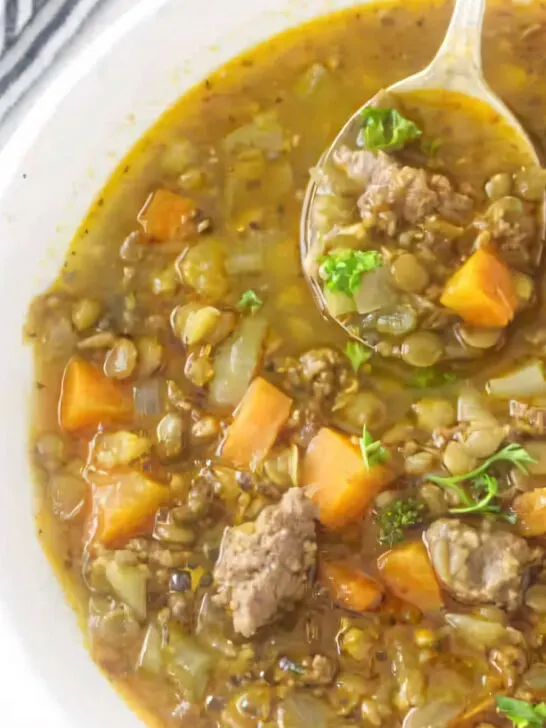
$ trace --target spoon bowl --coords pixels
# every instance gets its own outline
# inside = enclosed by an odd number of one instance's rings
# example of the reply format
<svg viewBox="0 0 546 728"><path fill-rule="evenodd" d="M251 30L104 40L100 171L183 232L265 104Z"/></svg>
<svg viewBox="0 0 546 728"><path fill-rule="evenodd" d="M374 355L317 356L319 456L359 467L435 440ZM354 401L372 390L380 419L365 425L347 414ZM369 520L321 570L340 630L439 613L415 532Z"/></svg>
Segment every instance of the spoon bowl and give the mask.
<svg viewBox="0 0 546 728"><path fill-rule="evenodd" d="M431 63L421 71L397 82L381 93L392 94L398 98L421 91L445 91L464 96L489 108L509 132L511 141L527 164L540 166L541 160L533 141L516 117L488 85L483 76L481 51L482 31L486 0L456 0L454 10L443 43ZM331 145L320 158L306 190L302 209L300 233L301 255L305 274L316 302L320 309L344 328L351 337L361 339L354 327L346 325L330 313L321 287L316 277L310 273L309 261L313 231L312 211L319 189L318 179L322 170L332 163L336 150L349 138L355 139L361 126L362 112L376 101L375 96L358 109L342 128ZM542 243L546 230L546 198L541 208L538 232L540 239L537 256L542 254Z"/></svg>

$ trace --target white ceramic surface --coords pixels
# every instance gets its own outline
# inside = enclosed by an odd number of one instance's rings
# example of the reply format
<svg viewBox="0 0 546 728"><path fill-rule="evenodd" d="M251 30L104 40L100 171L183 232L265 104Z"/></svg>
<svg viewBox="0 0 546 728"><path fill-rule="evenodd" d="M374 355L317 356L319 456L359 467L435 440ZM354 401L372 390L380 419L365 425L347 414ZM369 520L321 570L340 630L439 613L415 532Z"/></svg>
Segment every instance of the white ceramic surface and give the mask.
<svg viewBox="0 0 546 728"><path fill-rule="evenodd" d="M2 466L0 493L0 630L8 628L25 657L26 684L21 693L22 721L9 725L66 728L132 728L140 724L89 660L74 618L35 539L32 512L32 491L26 453L31 370L30 352L23 346L21 333L28 301L55 277L72 234L116 164L160 114L191 85L233 55L275 33L321 13L355 4L350 0L220 0L142 0L61 73L27 115L0 155L0 451ZM24 719L25 698L42 721Z"/></svg>

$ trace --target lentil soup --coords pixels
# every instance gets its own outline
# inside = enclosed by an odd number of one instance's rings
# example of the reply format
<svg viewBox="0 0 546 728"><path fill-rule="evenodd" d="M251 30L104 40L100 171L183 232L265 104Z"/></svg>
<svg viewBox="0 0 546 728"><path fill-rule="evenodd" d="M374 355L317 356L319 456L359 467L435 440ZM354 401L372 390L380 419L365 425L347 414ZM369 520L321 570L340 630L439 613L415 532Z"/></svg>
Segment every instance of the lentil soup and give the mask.
<svg viewBox="0 0 546 728"><path fill-rule="evenodd" d="M92 658L149 725L161 727L294 728L459 728L546 724L546 629L546 378L540 205L546 181L475 108L444 98L381 99L346 153L401 176L395 194L372 195L370 173L355 185L324 182L329 209L306 264L330 307L351 298L359 286L379 302L367 310L361 299L337 316L359 315L355 340L318 309L300 263L299 216L310 170L348 117L369 97L429 63L441 41L452 7L438 0L397 0L351 8L287 32L237 58L198 85L164 116L121 165L79 229L56 283L31 304L25 334L35 353L36 388L30 447L41 505L37 518L40 539L79 616ZM494 0L488 9L484 33L484 72L496 92L511 106L542 148L546 140L546 3ZM413 214L408 205L417 179L424 213ZM373 289L378 270L390 280ZM350 175L347 165L331 175Z"/></svg>

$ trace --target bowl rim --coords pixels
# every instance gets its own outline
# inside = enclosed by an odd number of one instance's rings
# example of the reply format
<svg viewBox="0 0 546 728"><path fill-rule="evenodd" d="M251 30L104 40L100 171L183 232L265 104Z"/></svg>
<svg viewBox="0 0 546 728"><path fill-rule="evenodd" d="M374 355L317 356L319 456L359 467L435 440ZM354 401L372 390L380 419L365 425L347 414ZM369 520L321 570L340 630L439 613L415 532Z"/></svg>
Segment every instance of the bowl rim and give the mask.
<svg viewBox="0 0 546 728"><path fill-rule="evenodd" d="M21 160L41 133L44 126L54 114L62 101L76 85L83 78L121 41L139 24L168 4L172 0L137 0L135 6L125 11L108 28L102 29L90 43L75 54L63 68L63 57L55 59L50 69L54 74L24 114L20 124L9 136L0 151L0 205L10 182L17 173ZM30 97L33 92L31 87L29 93Z"/></svg>

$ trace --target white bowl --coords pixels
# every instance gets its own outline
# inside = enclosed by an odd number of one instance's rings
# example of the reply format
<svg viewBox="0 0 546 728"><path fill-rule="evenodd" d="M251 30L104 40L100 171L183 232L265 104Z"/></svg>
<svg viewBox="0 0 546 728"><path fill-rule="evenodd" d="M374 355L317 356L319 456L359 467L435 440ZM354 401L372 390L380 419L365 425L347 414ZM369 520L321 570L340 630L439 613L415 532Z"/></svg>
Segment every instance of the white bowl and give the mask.
<svg viewBox="0 0 546 728"><path fill-rule="evenodd" d="M35 537L31 479L27 459L27 435L32 376L30 350L22 345L22 329L29 301L55 278L72 235L116 165L164 110L192 85L230 57L280 31L325 12L356 4L348 0L238 0L227 7L226 0L201 0L197 3L175 0L142 0L58 75L21 124L0 155L0 330L3 343L0 361L0 449L3 467L0 490L0 645L7 630L23 656L20 723L15 716L8 721L13 727L39 724L30 716L41 716L40 725L61 728L131 727L141 725L89 659L73 614L69 608ZM0 659L3 692L9 683L5 653Z"/></svg>

